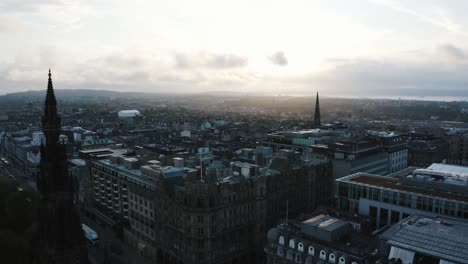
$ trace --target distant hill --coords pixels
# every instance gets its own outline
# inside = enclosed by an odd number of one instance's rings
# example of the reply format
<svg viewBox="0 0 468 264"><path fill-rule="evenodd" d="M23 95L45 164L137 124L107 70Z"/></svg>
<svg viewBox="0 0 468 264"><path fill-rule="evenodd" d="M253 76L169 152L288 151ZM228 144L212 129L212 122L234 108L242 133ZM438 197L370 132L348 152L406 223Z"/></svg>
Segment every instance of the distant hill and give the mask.
<svg viewBox="0 0 468 264"><path fill-rule="evenodd" d="M63 98L82 97L124 97L130 95L142 95L145 93L136 93L126 92L126 93L107 90L78 89L68 89L64 90L56 89L55 94L59 97ZM0 96L0 98L5 99L25 99L29 98L33 99L38 98L44 98L46 91L44 90L40 90L38 91L31 91L11 93Z"/></svg>
<svg viewBox="0 0 468 264"><path fill-rule="evenodd" d="M186 94L151 93L139 92L120 92L108 90L80 89L58 89L54 91L59 100L82 99L88 99L111 98L119 99L132 98L148 98L160 96L165 97L169 96L171 97L190 96L191 98L202 97L242 97L248 95L248 93L244 93L231 91L210 91L198 93ZM0 96L0 102L5 102L32 101L43 100L46 92L45 90L41 90L37 91L30 91L11 93Z"/></svg>

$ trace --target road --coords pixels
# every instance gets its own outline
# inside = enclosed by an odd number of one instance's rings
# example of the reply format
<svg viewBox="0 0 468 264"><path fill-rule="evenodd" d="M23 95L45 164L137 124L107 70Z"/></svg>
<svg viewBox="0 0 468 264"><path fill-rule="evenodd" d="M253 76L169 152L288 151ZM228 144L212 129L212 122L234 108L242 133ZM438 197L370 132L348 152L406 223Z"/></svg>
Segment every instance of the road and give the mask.
<svg viewBox="0 0 468 264"><path fill-rule="evenodd" d="M89 226L97 232L100 241L98 245L92 245L88 242L88 252L89 258L92 264L99 264L103 263L105 256L106 248L109 249L111 242L116 243L123 251L121 255L117 255L109 252L113 257L118 259L122 264L154 264L155 262L149 259L138 254L137 250L124 243L117 238L112 230L108 227L100 225L88 218L82 216L82 222Z"/></svg>
<svg viewBox="0 0 468 264"><path fill-rule="evenodd" d="M6 176L10 176L10 175L14 176L14 180L16 180L22 189L29 190L37 191L36 183L36 179L33 179L30 177L25 176L24 173L20 172L12 163L7 157L3 157L9 161L9 165L7 165L2 162L1 163L0 169Z"/></svg>

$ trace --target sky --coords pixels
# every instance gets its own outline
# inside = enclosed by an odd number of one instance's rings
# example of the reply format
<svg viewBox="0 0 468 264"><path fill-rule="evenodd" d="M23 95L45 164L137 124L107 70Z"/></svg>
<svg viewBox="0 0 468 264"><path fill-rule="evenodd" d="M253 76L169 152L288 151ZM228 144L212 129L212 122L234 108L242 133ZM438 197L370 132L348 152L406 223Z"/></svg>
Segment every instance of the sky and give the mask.
<svg viewBox="0 0 468 264"><path fill-rule="evenodd" d="M245 93L277 95L312 95L317 91L326 96L468 96L468 17L464 13L468 8L468 1L442 0L339 0L266 0L170 0L0 0L0 94L46 88L48 68L52 68L55 89L96 89L169 93L201 93L215 91L231 91Z"/></svg>

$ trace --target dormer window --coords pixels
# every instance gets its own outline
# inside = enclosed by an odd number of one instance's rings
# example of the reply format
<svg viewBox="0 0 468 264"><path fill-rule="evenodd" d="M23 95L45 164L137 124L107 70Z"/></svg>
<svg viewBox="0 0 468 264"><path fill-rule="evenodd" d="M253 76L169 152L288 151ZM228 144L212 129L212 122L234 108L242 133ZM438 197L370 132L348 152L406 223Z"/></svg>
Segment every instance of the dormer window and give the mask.
<svg viewBox="0 0 468 264"><path fill-rule="evenodd" d="M323 250L321 250L320 253L320 259L325 260L327 259L327 255L325 251Z"/></svg>
<svg viewBox="0 0 468 264"><path fill-rule="evenodd" d="M295 247L295 240L293 239L292 238L289 242L289 248L290 248L294 249Z"/></svg>
<svg viewBox="0 0 468 264"><path fill-rule="evenodd" d="M343 256L339 258L339 264L346 264L346 261L345 256L344 258Z"/></svg>
<svg viewBox="0 0 468 264"><path fill-rule="evenodd" d="M336 259L336 258L335 254L330 254L329 257L329 262L331 263L335 263Z"/></svg>
<svg viewBox="0 0 468 264"><path fill-rule="evenodd" d="M299 242L298 245L298 249L297 247L298 251L303 252L304 252L304 246L302 242Z"/></svg>
<svg viewBox="0 0 468 264"><path fill-rule="evenodd" d="M285 242L285 240L283 236L280 236L279 239L278 243L283 246L284 246Z"/></svg>
<svg viewBox="0 0 468 264"><path fill-rule="evenodd" d="M312 256L316 255L315 254L314 247L313 246L309 246L308 250L308 254Z"/></svg>

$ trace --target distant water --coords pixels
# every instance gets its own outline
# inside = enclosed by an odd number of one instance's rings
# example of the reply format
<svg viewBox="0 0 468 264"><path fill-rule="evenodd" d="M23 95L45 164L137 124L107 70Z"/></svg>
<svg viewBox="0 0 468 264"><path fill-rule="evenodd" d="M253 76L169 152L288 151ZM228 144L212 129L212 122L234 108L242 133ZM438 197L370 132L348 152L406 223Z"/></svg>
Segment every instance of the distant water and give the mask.
<svg viewBox="0 0 468 264"><path fill-rule="evenodd" d="M336 97L347 98L351 98L372 99L383 99L404 100L413 100L432 101L442 101L447 102L458 101L462 101L466 102L468 101L468 97L466 96L338 96Z"/></svg>
<svg viewBox="0 0 468 264"><path fill-rule="evenodd" d="M371 96L349 95L341 95L325 94L321 97L338 98L363 99L380 99L403 100L412 100L431 101L435 101L448 102L459 101L468 102L468 96L401 96L389 95ZM314 96L309 94L305 95L297 94L287 96Z"/></svg>

